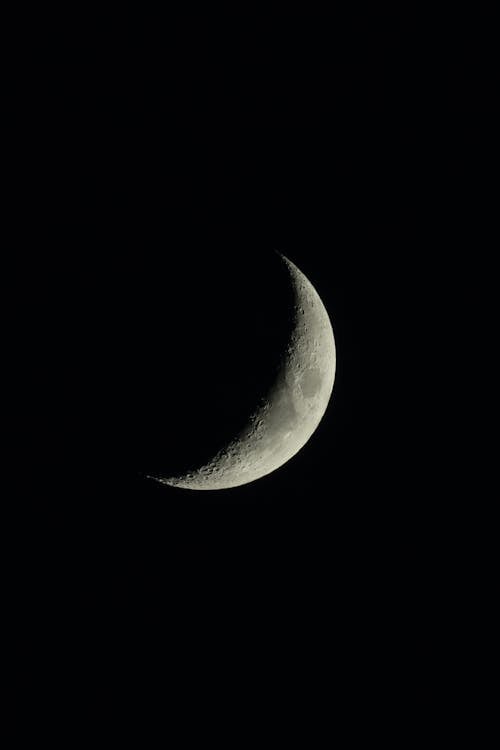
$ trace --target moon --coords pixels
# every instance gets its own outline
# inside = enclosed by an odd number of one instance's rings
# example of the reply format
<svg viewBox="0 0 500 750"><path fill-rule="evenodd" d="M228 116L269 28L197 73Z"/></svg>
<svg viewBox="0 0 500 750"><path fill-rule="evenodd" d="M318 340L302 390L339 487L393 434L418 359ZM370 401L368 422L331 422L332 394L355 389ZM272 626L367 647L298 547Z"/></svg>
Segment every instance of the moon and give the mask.
<svg viewBox="0 0 500 750"><path fill-rule="evenodd" d="M219 490L232 488L253 482L277 470L299 452L313 435L325 413L332 394L336 367L336 351L333 329L326 309L319 295L307 277L285 255L278 254L287 272L287 277L293 293L293 304L291 333L274 383L255 408L243 430L221 450L202 466L178 476L150 477L165 485L191 490Z"/></svg>

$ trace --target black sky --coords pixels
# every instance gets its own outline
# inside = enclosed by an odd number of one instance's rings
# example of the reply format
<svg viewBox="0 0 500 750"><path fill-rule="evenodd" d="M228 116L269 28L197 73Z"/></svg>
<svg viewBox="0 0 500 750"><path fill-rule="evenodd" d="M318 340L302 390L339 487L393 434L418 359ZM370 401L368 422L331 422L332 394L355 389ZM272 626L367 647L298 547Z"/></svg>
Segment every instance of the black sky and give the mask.
<svg viewBox="0 0 500 750"><path fill-rule="evenodd" d="M426 441L409 428L422 402L415 384L422 367L419 347L426 335L425 307L411 310L412 324L421 316L420 341L409 340L408 300L419 295L422 276L431 275L439 237L431 237L432 216L444 208L438 185L442 161L430 168L430 154L446 159L446 132L438 111L454 94L441 70L437 74L403 18L397 32L384 19L357 15L326 26L314 40L272 24L259 45L233 32L223 45L205 34L204 22L179 19L163 38L152 22L139 22L136 36L118 22L90 46L75 33L50 55L46 76L34 64L29 75L32 119L25 120L27 161L33 176L27 189L40 198L29 229L44 240L31 264L31 298L41 301L30 321L34 342L33 357L44 364L32 393L39 415L33 441L44 447L36 493L25 495L19 511L25 554L21 557L37 612L58 612L66 630L80 639L82 659L98 662L104 652L121 675L127 671L119 654L133 631L148 650L145 633L169 632L172 662L205 662L224 642L251 659L273 652L287 674L294 645L300 642L297 669L307 671L306 660L329 659L327 644L335 640L342 669L378 660L384 639L398 639L410 619L418 630L419 613L413 604L431 573L434 536L448 509L437 509L414 464L426 460ZM201 449L206 435L221 439L239 418L230 407L233 397L241 409L255 380L244 381L247 351L264 353L257 366L274 353L273 332L264 328L270 316L268 262L276 248L291 259L315 285L331 317L337 344L337 373L331 404L317 432L299 454L277 472L253 484L223 492L195 493L160 486L144 477L166 458ZM33 136L27 123L37 119Z"/></svg>

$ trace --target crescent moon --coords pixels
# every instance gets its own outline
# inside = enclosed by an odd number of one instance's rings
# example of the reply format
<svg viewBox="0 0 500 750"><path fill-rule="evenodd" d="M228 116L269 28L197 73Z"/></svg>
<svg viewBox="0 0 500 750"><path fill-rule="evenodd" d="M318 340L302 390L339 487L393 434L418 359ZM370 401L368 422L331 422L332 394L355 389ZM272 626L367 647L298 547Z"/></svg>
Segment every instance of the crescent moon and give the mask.
<svg viewBox="0 0 500 750"><path fill-rule="evenodd" d="M283 355L281 366L274 384L250 417L247 425L240 434L202 466L183 475L168 477L150 477L166 485L191 490L218 490L232 488L256 481L280 468L302 449L316 430L329 404L334 384L336 364L336 350L333 330L326 308L310 281L288 258L278 253L288 272L289 282L292 286L294 302L291 332L287 348Z"/></svg>

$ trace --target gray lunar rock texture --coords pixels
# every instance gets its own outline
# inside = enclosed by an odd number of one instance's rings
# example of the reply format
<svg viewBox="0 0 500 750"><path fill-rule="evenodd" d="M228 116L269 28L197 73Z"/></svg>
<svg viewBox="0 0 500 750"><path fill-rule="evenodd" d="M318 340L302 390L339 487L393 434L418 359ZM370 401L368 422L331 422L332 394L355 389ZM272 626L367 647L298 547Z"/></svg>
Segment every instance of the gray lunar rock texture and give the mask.
<svg viewBox="0 0 500 750"><path fill-rule="evenodd" d="M322 419L329 403L335 379L336 353L333 330L328 314L318 294L308 279L289 259L280 254L293 290L293 319L290 336L275 382L256 407L243 430L220 451L198 468L178 476L150 477L164 484L189 490L216 490L227 489L250 483L273 472L291 459L307 443Z"/></svg>

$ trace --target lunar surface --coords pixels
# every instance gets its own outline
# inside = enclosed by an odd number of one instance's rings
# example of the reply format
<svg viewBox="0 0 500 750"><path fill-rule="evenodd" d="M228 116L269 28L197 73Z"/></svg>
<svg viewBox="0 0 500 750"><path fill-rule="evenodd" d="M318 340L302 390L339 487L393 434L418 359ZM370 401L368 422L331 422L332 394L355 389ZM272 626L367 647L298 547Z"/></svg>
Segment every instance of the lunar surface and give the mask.
<svg viewBox="0 0 500 750"><path fill-rule="evenodd" d="M218 490L232 488L258 480L279 468L300 451L316 430L327 408L334 385L336 358L334 335L328 314L318 294L308 279L288 258L279 255L285 265L293 292L293 320L289 341L274 384L257 405L246 426L226 447L197 469L179 476L163 477L150 477L166 485L193 490Z"/></svg>

